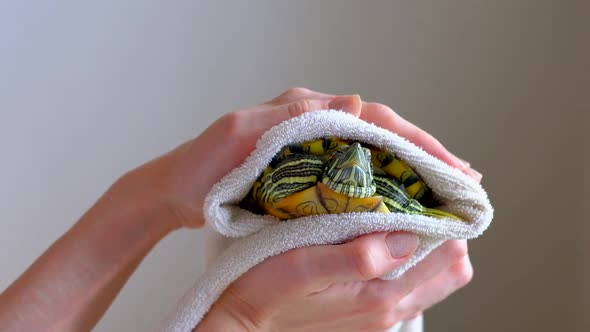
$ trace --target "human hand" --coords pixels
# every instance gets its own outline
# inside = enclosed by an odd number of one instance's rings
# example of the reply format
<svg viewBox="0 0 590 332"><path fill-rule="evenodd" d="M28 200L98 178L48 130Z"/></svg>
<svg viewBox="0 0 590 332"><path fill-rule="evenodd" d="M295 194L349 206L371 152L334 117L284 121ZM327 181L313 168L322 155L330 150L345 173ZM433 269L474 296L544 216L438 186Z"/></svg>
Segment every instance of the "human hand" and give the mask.
<svg viewBox="0 0 590 332"><path fill-rule="evenodd" d="M181 145L172 151L128 173L119 181L124 183L121 187L131 188L138 187L137 191L144 191L147 183L148 190L154 194L155 198L148 200L158 207L158 218L172 224L173 228L186 227L193 228L202 226L204 222L202 209L205 197L213 185L234 168L240 165L254 149L257 141L263 133L275 125L306 112L323 109L339 109L357 116L361 113L361 101L359 96L329 96L301 88L294 88L288 90L276 98L260 105L226 114L209 126L201 135Z"/></svg>
<svg viewBox="0 0 590 332"><path fill-rule="evenodd" d="M254 331L306 331L311 330L334 331L382 331L400 321L414 317L462 287L471 280L473 271L467 252L467 245L465 240L448 241L435 250L415 267L406 272L401 278L391 281L384 281L376 278L402 264L411 254L416 245L415 236L402 233L404 238L392 240L401 252L405 242L406 256L388 253L385 239L389 236L385 232L363 236L343 245L333 246L318 246L293 250L266 260L241 277L227 289L195 331L239 330ZM450 153L433 137L402 118L385 105L374 103L362 103L360 118L401 135L450 165L459 169L479 182L482 176L466 163ZM329 98L334 96L319 94L319 97Z"/></svg>
<svg viewBox="0 0 590 332"><path fill-rule="evenodd" d="M382 331L393 326L397 323L414 317L468 283L472 275L472 269L467 254L466 241L448 241L398 279L387 281L376 278L399 266L409 258L418 244L417 236L409 233L398 232L369 234L342 245L326 245L295 249L269 259L251 269L228 288L194 331L246 331L250 332L275 331L287 332L292 331Z"/></svg>

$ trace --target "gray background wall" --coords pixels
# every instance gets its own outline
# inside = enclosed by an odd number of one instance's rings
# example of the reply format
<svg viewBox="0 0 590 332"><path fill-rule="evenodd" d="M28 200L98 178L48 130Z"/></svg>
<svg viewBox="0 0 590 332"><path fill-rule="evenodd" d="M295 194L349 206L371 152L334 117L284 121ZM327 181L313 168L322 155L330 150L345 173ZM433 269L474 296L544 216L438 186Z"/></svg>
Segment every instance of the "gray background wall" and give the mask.
<svg viewBox="0 0 590 332"><path fill-rule="evenodd" d="M177 0L173 1L106 1L0 2L0 226L0 290L6 287L53 241L68 228L120 174L194 136L223 113L269 99L290 86L301 86L332 93L360 93L364 99L386 103L431 133L486 175L483 182L497 210L495 221L484 237L470 243L476 273L472 284L426 314L428 331L588 331L590 267L585 239L590 232L586 211L590 184L587 135L590 124L587 33L584 17L589 11L582 1L296 1L220 1L213 3ZM96 329L100 331L145 331L158 322L200 272L198 265L200 235L198 231L180 231L166 238L146 259Z"/></svg>

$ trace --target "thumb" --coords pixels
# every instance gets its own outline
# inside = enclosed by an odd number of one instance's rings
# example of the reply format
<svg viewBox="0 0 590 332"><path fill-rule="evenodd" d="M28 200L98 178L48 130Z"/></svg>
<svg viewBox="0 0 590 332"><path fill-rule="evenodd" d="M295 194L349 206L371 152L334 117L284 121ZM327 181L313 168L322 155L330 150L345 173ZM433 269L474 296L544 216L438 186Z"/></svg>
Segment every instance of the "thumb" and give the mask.
<svg viewBox="0 0 590 332"><path fill-rule="evenodd" d="M327 99L302 99L285 104L268 108L267 107L256 110L248 111L244 113L249 121L249 127L261 128L261 131L265 131L269 128L282 122L301 115L305 113L318 110L335 109L358 116L360 115L362 107L362 103L359 95L353 95L349 96L340 96L336 97L331 100Z"/></svg>
<svg viewBox="0 0 590 332"><path fill-rule="evenodd" d="M349 242L339 245L320 245L294 249L268 259L253 268L238 279L230 286L231 291L226 291L227 294L249 300L249 306L256 308L273 308L281 298L291 298L295 295L307 295L324 290L336 283L341 282L369 280L377 278L389 272L407 261L419 244L418 237L413 234L405 232L396 232L392 233L380 232L361 236ZM259 292L264 288L266 292Z"/></svg>
<svg viewBox="0 0 590 332"><path fill-rule="evenodd" d="M362 107L362 102L359 95L355 94L356 95L338 96L331 100L321 99L302 99L286 104L278 106L275 110L277 119L287 120L290 118L295 117L307 112L325 109L333 109L340 110L344 112L352 114L358 117L360 115Z"/></svg>
<svg viewBox="0 0 590 332"><path fill-rule="evenodd" d="M362 102L360 96L357 94L349 96L340 96L335 98L330 101L328 105L330 109L340 110L358 117L360 116L362 108Z"/></svg>
<svg viewBox="0 0 590 332"><path fill-rule="evenodd" d="M391 271L407 261L419 244L418 237L414 234L406 232L396 232L390 233L382 232L362 236L342 245L329 245L312 247L303 249L309 259L304 259L310 278L305 278L311 281L310 286L317 289L325 288L336 282L361 281L375 279Z"/></svg>

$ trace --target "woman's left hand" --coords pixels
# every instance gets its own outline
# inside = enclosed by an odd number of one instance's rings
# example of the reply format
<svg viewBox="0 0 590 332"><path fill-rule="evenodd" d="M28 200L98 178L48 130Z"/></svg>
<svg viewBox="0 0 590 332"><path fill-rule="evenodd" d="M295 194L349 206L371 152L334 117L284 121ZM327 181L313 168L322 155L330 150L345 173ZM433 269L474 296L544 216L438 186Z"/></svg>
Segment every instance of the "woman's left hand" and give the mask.
<svg viewBox="0 0 590 332"><path fill-rule="evenodd" d="M358 95L348 96L327 96L302 88L294 88L288 90L277 98L254 107L243 109L224 115L207 128L202 134L162 156L143 165L127 174L120 180L128 187L136 187L140 190L148 190L156 195L157 204L164 213L157 213L161 216L165 216L166 222L171 222L174 228L186 227L191 228L201 227L204 223L202 210L205 197L213 185L234 168L240 165L254 149L257 141L264 132L283 121L310 111L325 109L339 109L359 117L361 110L361 101ZM150 208L153 209L154 200L150 199Z"/></svg>

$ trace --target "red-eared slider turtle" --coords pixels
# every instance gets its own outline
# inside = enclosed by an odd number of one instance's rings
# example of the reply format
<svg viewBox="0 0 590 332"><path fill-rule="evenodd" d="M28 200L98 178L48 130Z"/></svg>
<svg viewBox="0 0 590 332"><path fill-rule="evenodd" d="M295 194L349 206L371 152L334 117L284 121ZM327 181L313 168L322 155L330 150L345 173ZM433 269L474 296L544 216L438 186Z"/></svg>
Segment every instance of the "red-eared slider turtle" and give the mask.
<svg viewBox="0 0 590 332"><path fill-rule="evenodd" d="M412 169L392 153L372 146L334 137L326 137L321 139L286 146L278 153L256 181L241 206L259 214L269 214L282 219L288 219L317 214L352 212L368 212L420 214L436 218L462 219L453 214L426 206L420 202L421 198L425 201L430 192L426 185Z"/></svg>

